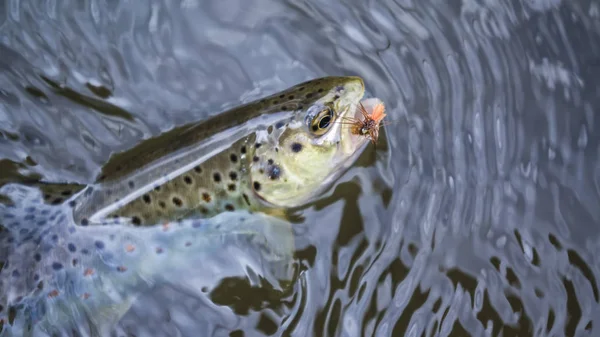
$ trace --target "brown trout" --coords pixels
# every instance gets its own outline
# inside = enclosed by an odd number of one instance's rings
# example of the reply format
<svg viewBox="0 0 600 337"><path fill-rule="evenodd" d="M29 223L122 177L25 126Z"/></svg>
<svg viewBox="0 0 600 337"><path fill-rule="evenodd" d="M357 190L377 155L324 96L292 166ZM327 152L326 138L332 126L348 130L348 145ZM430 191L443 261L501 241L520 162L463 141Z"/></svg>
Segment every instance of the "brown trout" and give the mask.
<svg viewBox="0 0 600 337"><path fill-rule="evenodd" d="M233 276L245 276L248 269L273 283L289 277L294 242L289 223L280 211L301 205L315 198L349 167L369 142L370 138L352 133L352 125L340 122L343 118L360 116L358 105L364 94L364 83L359 77L327 77L306 82L260 100L229 110L204 121L179 127L142 143L128 151L112 156L92 185L36 183L34 187L12 184L0 186L0 194L9 198L12 203L0 206L0 336L33 335L61 335L75 331L82 335L108 335L139 294L154 285L171 284L197 294L212 290L218 280Z"/></svg>
<svg viewBox="0 0 600 337"><path fill-rule="evenodd" d="M53 204L61 203L70 195L79 193L71 202L77 222L84 225L107 218L115 218L116 222L137 225L152 225L188 217L209 217L224 211L242 209L267 212L300 205L323 190L350 164L366 143L364 137L353 135L349 127L339 122L346 117L356 117L358 104L364 93L363 80L357 77L328 77L305 82L270 96L227 111L201 122L176 128L158 137L145 141L131 150L112 156L100 173L95 184L84 186L73 184L42 186L45 200Z"/></svg>

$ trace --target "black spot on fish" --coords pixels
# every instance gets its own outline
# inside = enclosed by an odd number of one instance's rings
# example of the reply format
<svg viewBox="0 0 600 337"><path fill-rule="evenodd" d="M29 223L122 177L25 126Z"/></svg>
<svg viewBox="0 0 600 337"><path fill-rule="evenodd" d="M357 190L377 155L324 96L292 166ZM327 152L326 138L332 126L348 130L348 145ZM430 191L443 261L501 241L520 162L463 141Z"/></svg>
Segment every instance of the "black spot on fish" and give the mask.
<svg viewBox="0 0 600 337"><path fill-rule="evenodd" d="M21 228L23 229L20 229L19 234L22 235L26 235L28 232L29 231L25 228Z"/></svg>
<svg viewBox="0 0 600 337"><path fill-rule="evenodd" d="M36 208L34 207L28 207L24 210L28 213L32 213L35 212ZM10 218L11 218L15 217L11 214L7 214L7 215L4 216Z"/></svg>
<svg viewBox="0 0 600 337"><path fill-rule="evenodd" d="M47 194L44 194L43 197L46 201L47 200L51 198L51 195Z"/></svg>
<svg viewBox="0 0 600 337"><path fill-rule="evenodd" d="M234 184L229 184L228 186L228 190L232 192L236 190L236 185Z"/></svg>
<svg viewBox="0 0 600 337"><path fill-rule="evenodd" d="M166 209L166 203L163 201L159 201L158 204L160 207L164 209L165 207Z"/></svg>
<svg viewBox="0 0 600 337"><path fill-rule="evenodd" d="M143 200L146 204L150 204L151 202L151 198L149 194L144 194L142 198Z"/></svg>
<svg viewBox="0 0 600 337"><path fill-rule="evenodd" d="M181 207L182 205L183 204L181 199L177 197L173 197L172 200L172 201L177 207Z"/></svg>
<svg viewBox="0 0 600 337"><path fill-rule="evenodd" d="M225 210L230 211L234 211L235 209L233 205L231 204L226 204L225 206Z"/></svg>
<svg viewBox="0 0 600 337"><path fill-rule="evenodd" d="M141 225L141 219L137 216L133 216L131 219L132 224L137 226Z"/></svg>
<svg viewBox="0 0 600 337"><path fill-rule="evenodd" d="M85 248L81 250L81 252L83 255L87 255L89 254L89 250Z"/></svg>
<svg viewBox="0 0 600 337"><path fill-rule="evenodd" d="M230 158L231 162L236 163L238 160L238 158L236 154L232 153L230 156Z"/></svg>
<svg viewBox="0 0 600 337"><path fill-rule="evenodd" d="M277 123L276 123L275 127L278 129L282 129L280 128L284 127L285 123L281 121Z"/></svg>
<svg viewBox="0 0 600 337"><path fill-rule="evenodd" d="M240 151L242 155L243 154L246 154L246 150L247 151L245 146L242 146Z"/></svg>
<svg viewBox="0 0 600 337"><path fill-rule="evenodd" d="M72 261L72 265L75 267L76 265L77 267L78 261L77 259L73 259Z"/></svg>
<svg viewBox="0 0 600 337"><path fill-rule="evenodd" d="M299 88L298 91L304 91L305 89L305 87L303 86Z"/></svg>
<svg viewBox="0 0 600 337"><path fill-rule="evenodd" d="M282 112L283 111L287 111L288 107L287 109L287 105L286 107L285 105L281 107Z"/></svg>
<svg viewBox="0 0 600 337"><path fill-rule="evenodd" d="M24 219L24 220L29 221L31 221L35 219L35 215L31 214L29 214L25 216Z"/></svg>
<svg viewBox="0 0 600 337"><path fill-rule="evenodd" d="M317 92L321 93L325 90L322 88L321 88L317 90L319 91Z"/></svg>
<svg viewBox="0 0 600 337"><path fill-rule="evenodd" d="M267 161L269 165L273 165L274 161L273 159L268 159L268 161Z"/></svg>
<svg viewBox="0 0 600 337"><path fill-rule="evenodd" d="M211 197L209 193L204 192L203 194L202 192L202 198L206 203L207 201L207 203L211 201Z"/></svg>
<svg viewBox="0 0 600 337"><path fill-rule="evenodd" d="M237 180L237 173L233 171L232 170L229 174L230 179L233 181Z"/></svg>
<svg viewBox="0 0 600 337"><path fill-rule="evenodd" d="M41 255L39 253L35 253L34 256L34 260L38 262L42 261L41 260Z"/></svg>
<svg viewBox="0 0 600 337"><path fill-rule="evenodd" d="M135 183L133 181L129 181L128 184L128 185L130 188L134 188L135 187Z"/></svg>
<svg viewBox="0 0 600 337"><path fill-rule="evenodd" d="M259 161L259 157L258 156L254 156L253 159L254 162L258 162Z"/></svg>
<svg viewBox="0 0 600 337"><path fill-rule="evenodd" d="M216 172L213 175L213 177L214 181L218 183L219 182L221 181L221 177L220 173Z"/></svg>
<svg viewBox="0 0 600 337"><path fill-rule="evenodd" d="M160 191L161 190L161 186L157 186L153 189L156 191Z"/></svg>
<svg viewBox="0 0 600 337"><path fill-rule="evenodd" d="M256 149L260 148L262 145L261 143L256 143L255 146Z"/></svg>
<svg viewBox="0 0 600 337"><path fill-rule="evenodd" d="M20 276L20 272L17 270L13 270L12 275L12 277L17 278L21 277Z"/></svg>
<svg viewBox="0 0 600 337"><path fill-rule="evenodd" d="M308 93L308 95L307 93L305 97L308 99L310 99L313 95L313 93Z"/></svg>
<svg viewBox="0 0 600 337"><path fill-rule="evenodd" d="M253 186L256 191L260 191L261 187L261 184L259 182L255 181L254 180Z"/></svg>
<svg viewBox="0 0 600 337"><path fill-rule="evenodd" d="M81 225L84 226L88 226L89 224L89 220L87 218L83 218L81 221Z"/></svg>
<svg viewBox="0 0 600 337"><path fill-rule="evenodd" d="M58 241L58 236L59 235L56 234L52 235L51 239L53 239L51 240L55 242Z"/></svg>
<svg viewBox="0 0 600 337"><path fill-rule="evenodd" d="M277 105L279 102L280 101L274 100L272 104L275 105Z"/></svg>
<svg viewBox="0 0 600 337"><path fill-rule="evenodd" d="M73 243L69 243L68 246L68 250L73 253L76 252L76 248L74 244Z"/></svg>
<svg viewBox="0 0 600 337"><path fill-rule="evenodd" d="M340 96L339 95L335 95L334 98L334 100L336 100L340 98Z"/></svg>
<svg viewBox="0 0 600 337"><path fill-rule="evenodd" d="M58 205L63 202L63 199L61 198L57 198L53 200L51 204L54 205Z"/></svg>
<svg viewBox="0 0 600 337"><path fill-rule="evenodd" d="M202 170L200 166L196 166L195 165L194 170L196 173L201 173L202 171Z"/></svg>
<svg viewBox="0 0 600 337"><path fill-rule="evenodd" d="M245 193L242 195L247 205L249 206L251 205L248 195Z"/></svg>
<svg viewBox="0 0 600 337"><path fill-rule="evenodd" d="M76 202L73 200L71 201L69 201L68 206L72 208L76 206Z"/></svg>
<svg viewBox="0 0 600 337"><path fill-rule="evenodd" d="M57 262L53 262L52 267L55 270L60 270L64 267L63 266L61 263Z"/></svg>
<svg viewBox="0 0 600 337"><path fill-rule="evenodd" d="M312 125L312 131L316 131L314 132L318 131L318 125L314 124L316 125Z"/></svg>
<svg viewBox="0 0 600 337"><path fill-rule="evenodd" d="M281 99L283 99L285 96L285 94L282 94L278 97Z"/></svg>
<svg viewBox="0 0 600 337"><path fill-rule="evenodd" d="M302 149L302 144L295 142L291 144L291 150L296 153L300 152Z"/></svg>
<svg viewBox="0 0 600 337"><path fill-rule="evenodd" d="M277 165L273 165L268 168L268 172L267 173L270 179L273 180L279 179L281 174L281 170L279 166Z"/></svg>
<svg viewBox="0 0 600 337"><path fill-rule="evenodd" d="M61 195L66 196L72 195L70 194L73 193L69 190L65 190L61 192Z"/></svg>
<svg viewBox="0 0 600 337"><path fill-rule="evenodd" d="M289 95L291 96L288 96L289 101L290 100L294 99L294 95Z"/></svg>
<svg viewBox="0 0 600 337"><path fill-rule="evenodd" d="M200 207L200 211L203 215L207 215L208 213L208 209L204 207Z"/></svg>
<svg viewBox="0 0 600 337"><path fill-rule="evenodd" d="M116 167L116 170L117 172L121 170L122 168L120 165Z"/></svg>
<svg viewBox="0 0 600 337"><path fill-rule="evenodd" d="M184 182L189 185L191 185L193 182L192 178L188 176L184 176Z"/></svg>
<svg viewBox="0 0 600 337"><path fill-rule="evenodd" d="M104 249L105 245L104 242L97 240L99 241L95 241L95 243L94 243L96 248L100 249Z"/></svg>

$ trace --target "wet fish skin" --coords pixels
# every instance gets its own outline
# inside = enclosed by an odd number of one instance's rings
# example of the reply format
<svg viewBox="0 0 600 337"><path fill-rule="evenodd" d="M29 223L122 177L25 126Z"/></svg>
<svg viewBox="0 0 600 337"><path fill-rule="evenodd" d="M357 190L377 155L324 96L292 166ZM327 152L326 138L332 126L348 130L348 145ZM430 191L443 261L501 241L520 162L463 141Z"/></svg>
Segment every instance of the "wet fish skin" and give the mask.
<svg viewBox="0 0 600 337"><path fill-rule="evenodd" d="M5 327L0 336L62 333L72 329L105 335L128 309L137 295L154 283L170 283L196 290L202 284L212 285L218 279L247 270L236 257L253 255L255 273L263 273L267 279L276 281L287 277L293 250L293 239L289 222L265 214L276 208L285 208L313 197L348 166L369 141L363 137L348 138L351 131L342 124L328 123L314 133L310 129L324 110L335 118L351 113L365 91L362 80L353 76L308 83L330 87L310 97L312 104L306 108L255 111L243 124L214 129L222 131L203 138L192 132L207 129L202 123L182 127L168 136L160 136L132 149L132 156L138 159L127 174L122 167L114 176L107 175L102 181L87 186L40 184L42 193L38 189L12 184L1 186L0 193L10 199L10 204L0 204L0 263L0 321ZM107 226L111 217L90 217L99 210L95 206L117 205L113 212L132 217L139 211L134 202L122 204L106 199L116 194L121 197L141 188L145 182L178 170L177 174L151 187L153 192L187 194L199 193L200 173L209 172L204 177L223 187L210 189L213 198L222 204L235 201L223 179L237 180L225 175L233 166L238 168L237 200L247 202L243 192L252 193L251 205L229 209L225 206L212 205L207 215L182 220L199 209L192 199L181 197L182 206L160 218L151 216L143 224L160 224L157 219L175 219L159 227ZM177 139L178 148L163 140ZM190 174L197 174L191 184L185 180ZM143 196L149 191L142 191L137 200L146 203ZM214 172L222 173L220 182L215 181ZM81 226L83 220L100 226ZM275 165L279 166L278 177L273 178ZM150 152L136 156L140 148ZM312 159L314 165L298 165ZM302 92L300 84L292 92ZM229 132L225 139L216 136ZM272 261L276 267L265 269ZM263 182L257 190L254 182ZM49 191L57 191L56 195L48 196ZM157 202L155 194L150 204ZM237 253L225 252L233 248ZM239 155L234 161L231 154ZM302 144L299 151L295 143ZM26 331L31 326L35 331Z"/></svg>
<svg viewBox="0 0 600 337"><path fill-rule="evenodd" d="M69 202L74 206L75 219L78 224L105 223L105 218L115 218L114 223L140 225L149 225L190 217L208 218L221 212L242 209L253 211L265 211L300 205L316 195L340 174L365 145L364 139L350 134L347 127L337 122L345 115L354 113L354 107L364 95L364 83L360 77L327 77L305 82L270 96L227 111L201 122L182 126L144 142L130 150L113 156L103 168L96 183L88 186L46 184L41 187L47 201L56 204L77 193ZM333 115L330 126L315 133L310 128L311 121L323 108L330 108ZM225 139L218 139L224 133L230 133Z"/></svg>

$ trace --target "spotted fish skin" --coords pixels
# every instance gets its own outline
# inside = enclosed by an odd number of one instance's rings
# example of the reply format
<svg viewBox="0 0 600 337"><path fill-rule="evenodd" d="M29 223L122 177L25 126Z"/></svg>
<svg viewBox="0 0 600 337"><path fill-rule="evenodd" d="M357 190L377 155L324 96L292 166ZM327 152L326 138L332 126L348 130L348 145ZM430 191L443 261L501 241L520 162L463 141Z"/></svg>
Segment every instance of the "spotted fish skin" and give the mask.
<svg viewBox="0 0 600 337"><path fill-rule="evenodd" d="M69 207L65 205L46 205L38 189L12 184L1 187L0 192L15 201L11 208L0 204L0 221L5 229L0 234L0 321L3 328L0 336L23 336L28 326L32 326L34 335L61 335L74 329L79 332L95 331L104 336L128 309L135 297L155 284L168 283L187 286L195 291L203 287L209 290L223 277L243 275L246 267L235 260L235 255L254 256L254 264L247 266L273 280L285 280L291 278L291 261L294 243L289 223L261 214L252 214L244 211L226 212L209 219L185 220L155 227L121 227L116 230L114 226L75 226Z"/></svg>
<svg viewBox="0 0 600 337"><path fill-rule="evenodd" d="M130 218L133 225L145 225L189 217L208 218L223 212L241 209L252 211L260 210L264 205L255 198L250 177L248 173L252 162L252 154L256 145L254 142L255 136L251 135L235 143L229 148L210 158L209 162L204 165L200 164L178 176L154 188L109 214L108 218Z"/></svg>
<svg viewBox="0 0 600 337"><path fill-rule="evenodd" d="M143 142L131 150L113 156L103 168L96 183L88 186L67 201L73 208L75 220L80 225L102 222L113 217L112 223L150 226L187 217L207 218L223 212L241 209L268 212L301 204L340 173L367 142L361 137L356 137L334 123L334 119L350 113L364 95L364 83L359 77L328 77L305 82L265 98L227 111L201 122L179 127L155 138ZM323 128L316 131L310 128L320 116L318 111L329 111L331 123L322 123ZM62 197L49 194L50 186L43 188L47 200L54 203ZM73 185L63 191L65 196L73 193Z"/></svg>
<svg viewBox="0 0 600 337"><path fill-rule="evenodd" d="M73 330L98 335L106 335L141 291L156 283L168 283L195 289L204 284L209 288L215 281L231 275L245 275L248 262L256 273L275 281L287 272L293 249L293 238L288 220L267 215L273 210L291 207L307 201L335 179L369 143L367 137L354 137L347 126L333 121L352 112L364 93L364 84L359 77L329 77L300 84L286 91L226 112L207 121L177 128L112 158L103 169L97 182L86 186L74 184L34 184L36 188L13 184L0 187L0 193L12 201L8 204L0 204L0 321L4 328L0 336L53 335ZM210 201L205 200L203 191L210 191ZM266 262L273 262L280 267L271 268ZM235 189L229 187L235 181Z"/></svg>

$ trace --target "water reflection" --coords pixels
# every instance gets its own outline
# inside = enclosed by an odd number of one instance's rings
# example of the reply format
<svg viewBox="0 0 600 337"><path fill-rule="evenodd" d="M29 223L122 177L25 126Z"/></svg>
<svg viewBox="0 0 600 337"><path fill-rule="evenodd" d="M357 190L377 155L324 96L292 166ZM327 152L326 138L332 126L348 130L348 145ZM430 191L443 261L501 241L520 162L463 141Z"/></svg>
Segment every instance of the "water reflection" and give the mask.
<svg viewBox="0 0 600 337"><path fill-rule="evenodd" d="M232 311L190 297L176 289L157 289L141 298L122 321L120 328L135 335L173 335L184 323L210 335L378 336L497 335L595 335L600 321L598 298L600 169L595 131L600 22L600 6L594 1L565 2L401 1L360 2L308 1L167 1L129 2L38 0L0 3L2 54L0 78L0 152L3 158L0 181L20 179L14 176L40 175L50 180L90 181L111 152L125 150L146 137L316 76L353 73L362 76L373 94L383 99L394 123L386 128L376 149L371 148L333 190L301 214L304 219L296 225L298 277L291 294L274 295L263 289L252 293L266 303L238 302L231 288L212 299ZM145 329L145 317L152 317L155 325L169 329ZM174 313L188 312L188 319L171 320ZM237 292L252 292L240 285Z"/></svg>

